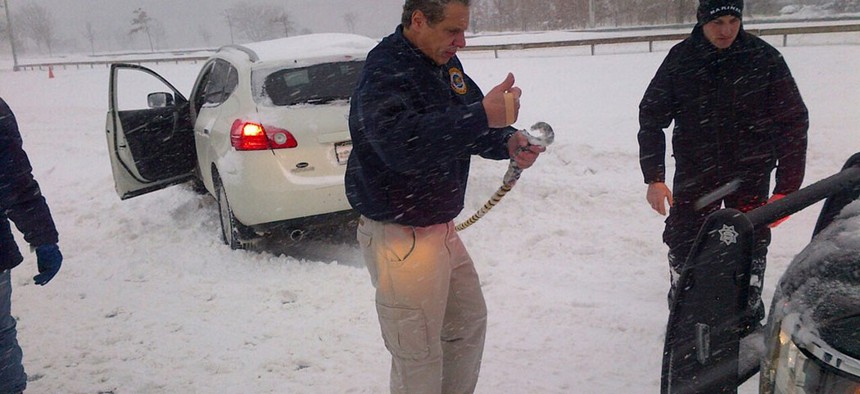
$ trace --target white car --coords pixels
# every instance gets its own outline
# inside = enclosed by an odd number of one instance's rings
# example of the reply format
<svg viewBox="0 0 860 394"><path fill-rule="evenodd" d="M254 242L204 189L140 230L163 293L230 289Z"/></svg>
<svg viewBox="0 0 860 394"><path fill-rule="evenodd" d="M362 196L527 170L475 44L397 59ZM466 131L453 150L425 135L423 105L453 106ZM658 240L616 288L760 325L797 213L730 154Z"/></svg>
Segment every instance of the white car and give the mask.
<svg viewBox="0 0 860 394"><path fill-rule="evenodd" d="M275 229L285 230L295 240L307 228L319 223L343 223L357 217L345 198L344 173L351 146L348 124L349 99L355 87L367 53L378 43L374 39L350 34L311 34L255 43L222 47L203 65L187 100L172 84L155 72L139 65L115 64L111 65L107 125L107 140L116 190L121 199L127 199L172 185L192 181L200 189L204 188L218 201L223 239L233 249L243 248L248 242Z"/></svg>

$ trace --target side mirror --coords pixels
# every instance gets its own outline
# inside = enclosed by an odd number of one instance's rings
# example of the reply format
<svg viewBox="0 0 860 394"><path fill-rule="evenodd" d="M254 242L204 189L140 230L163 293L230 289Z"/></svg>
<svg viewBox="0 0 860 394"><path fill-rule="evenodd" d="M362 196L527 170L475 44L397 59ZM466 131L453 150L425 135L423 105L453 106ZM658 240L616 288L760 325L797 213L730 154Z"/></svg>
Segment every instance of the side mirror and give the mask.
<svg viewBox="0 0 860 394"><path fill-rule="evenodd" d="M147 99L147 103L149 108L159 108L170 107L174 105L174 98L171 93L163 92L157 92L148 94Z"/></svg>

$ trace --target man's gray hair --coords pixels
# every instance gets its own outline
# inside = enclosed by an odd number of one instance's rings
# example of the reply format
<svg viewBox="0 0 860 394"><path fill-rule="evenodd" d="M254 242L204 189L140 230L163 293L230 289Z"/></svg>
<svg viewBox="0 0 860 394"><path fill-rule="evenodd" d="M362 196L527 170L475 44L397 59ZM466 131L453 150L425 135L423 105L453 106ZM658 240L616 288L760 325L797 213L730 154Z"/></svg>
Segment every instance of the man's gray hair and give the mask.
<svg viewBox="0 0 860 394"><path fill-rule="evenodd" d="M410 27L412 15L415 11L421 11L427 18L429 25L434 25L440 22L444 19L444 8L450 3L459 3L469 7L470 5L470 0L406 0L403 9L401 22L405 29Z"/></svg>

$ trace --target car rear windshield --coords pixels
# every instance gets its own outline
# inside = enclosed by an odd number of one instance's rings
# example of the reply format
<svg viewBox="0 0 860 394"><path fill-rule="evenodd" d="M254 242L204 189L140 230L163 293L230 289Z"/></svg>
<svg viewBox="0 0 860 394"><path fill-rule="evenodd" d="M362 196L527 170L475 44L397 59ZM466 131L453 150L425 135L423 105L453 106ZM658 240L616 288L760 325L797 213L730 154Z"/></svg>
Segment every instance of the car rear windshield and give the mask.
<svg viewBox="0 0 860 394"><path fill-rule="evenodd" d="M325 63L301 68L290 68L271 70L265 73L265 78L254 77L255 82L262 79L261 84L254 83L260 102L268 102L276 106L286 106L302 104L320 104L340 100L348 100L352 94L364 63L363 61Z"/></svg>

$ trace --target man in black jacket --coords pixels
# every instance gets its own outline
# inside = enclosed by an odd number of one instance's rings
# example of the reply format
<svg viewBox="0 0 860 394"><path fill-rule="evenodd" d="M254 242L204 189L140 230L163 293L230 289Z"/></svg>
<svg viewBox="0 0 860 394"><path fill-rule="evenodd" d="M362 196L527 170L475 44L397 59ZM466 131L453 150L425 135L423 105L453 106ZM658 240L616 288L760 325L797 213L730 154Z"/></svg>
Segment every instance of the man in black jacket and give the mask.
<svg viewBox="0 0 860 394"><path fill-rule="evenodd" d="M667 201L670 209L662 239L669 247L669 259L672 283L668 298L671 306L676 281L699 230L707 216L722 206L747 211L800 189L804 177L807 140L808 113L794 80L782 56L776 49L759 38L744 31L741 20L743 0L700 0L697 16L698 22L689 37L672 48L649 85L640 104L640 129L638 134L641 168L648 187L646 199L654 210L665 216ZM761 293L770 228L755 229L749 316L760 321L764 315ZM665 185L666 170L665 163L666 144L664 130L674 120L672 144L676 167L673 181L674 193ZM770 198L770 179L774 168L776 185ZM711 194L718 189L731 191L715 196Z"/></svg>
<svg viewBox="0 0 860 394"><path fill-rule="evenodd" d="M48 283L60 269L62 257L57 244L58 234L48 207L37 183L32 175L32 169L27 156L22 147L22 141L14 115L4 100L0 97L0 393L20 393L26 388L26 376L22 362L22 352L17 340L16 322L11 313L11 269L24 261L11 232L10 219L23 234L24 238L36 252L39 274L34 277L35 283L41 285Z"/></svg>
<svg viewBox="0 0 860 394"><path fill-rule="evenodd" d="M451 221L462 211L471 155L494 159L514 159L521 168L528 168L545 148L529 145L523 134L508 126L516 120L520 89L515 87L512 75L485 95L465 73L455 51L465 46L464 34L469 24L469 0L406 0L401 25L370 52L351 103L349 122L353 146L345 177L347 198L361 216L357 236L376 291L376 306L384 342L392 357L390 384L391 392L428 393L467 393L475 390L483 351L486 323L486 307L475 268Z"/></svg>

